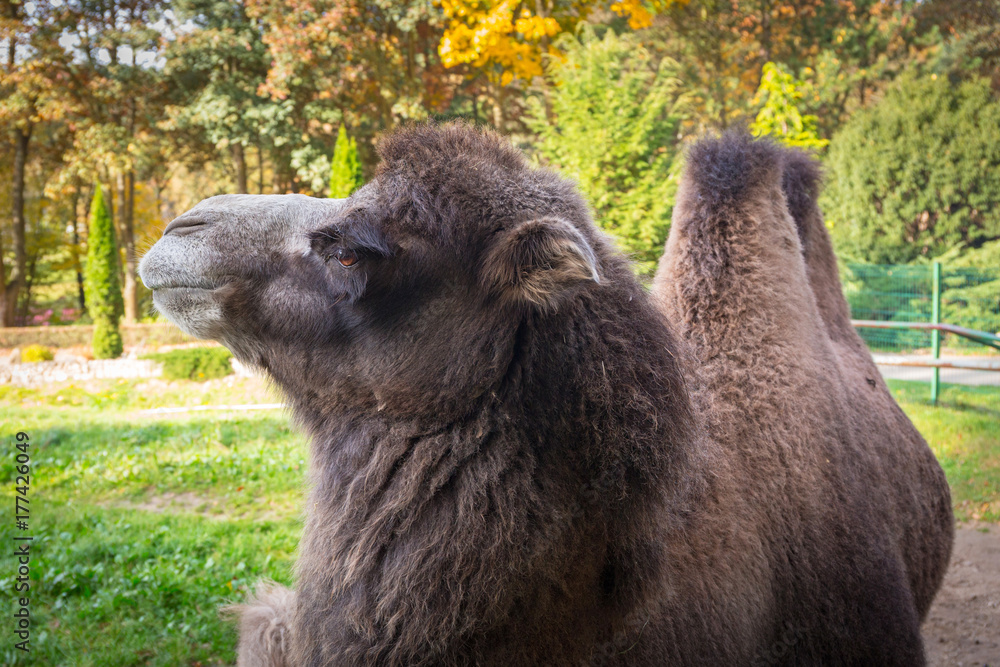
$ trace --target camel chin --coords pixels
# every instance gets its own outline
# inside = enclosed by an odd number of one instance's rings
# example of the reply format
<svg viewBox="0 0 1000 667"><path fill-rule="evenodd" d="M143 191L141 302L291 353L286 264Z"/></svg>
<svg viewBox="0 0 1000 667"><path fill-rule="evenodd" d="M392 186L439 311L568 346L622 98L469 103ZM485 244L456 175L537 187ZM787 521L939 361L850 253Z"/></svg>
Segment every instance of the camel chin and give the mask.
<svg viewBox="0 0 1000 667"><path fill-rule="evenodd" d="M223 333L223 320L221 307L214 297L214 290L188 287L158 288L153 293L153 302L156 309L185 333L195 338L209 340L218 339Z"/></svg>

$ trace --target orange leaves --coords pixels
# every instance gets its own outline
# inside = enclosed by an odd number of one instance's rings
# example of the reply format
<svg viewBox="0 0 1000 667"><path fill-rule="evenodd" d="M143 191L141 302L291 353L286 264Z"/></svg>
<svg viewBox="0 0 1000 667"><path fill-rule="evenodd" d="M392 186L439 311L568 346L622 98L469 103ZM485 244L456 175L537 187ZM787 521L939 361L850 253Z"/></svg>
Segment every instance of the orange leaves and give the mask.
<svg viewBox="0 0 1000 667"><path fill-rule="evenodd" d="M635 30L641 29L649 26L652 22L652 14L645 8L640 0L618 0L610 5L610 9L620 16L624 17L628 17L628 22L630 27Z"/></svg>
<svg viewBox="0 0 1000 667"><path fill-rule="evenodd" d="M627 17L631 28L640 29L652 24L653 13L672 5L684 5L690 0L655 0L651 3L640 0L614 0L609 4L588 0L541 0L529 6L518 0L436 0L446 17L447 25L439 45L439 54L445 67L468 65L477 70L486 71L491 80L503 86L510 85L516 79L527 81L542 74L543 54L559 55L559 51L550 45L562 32L571 32L596 9L602 7L610 9L620 16Z"/></svg>

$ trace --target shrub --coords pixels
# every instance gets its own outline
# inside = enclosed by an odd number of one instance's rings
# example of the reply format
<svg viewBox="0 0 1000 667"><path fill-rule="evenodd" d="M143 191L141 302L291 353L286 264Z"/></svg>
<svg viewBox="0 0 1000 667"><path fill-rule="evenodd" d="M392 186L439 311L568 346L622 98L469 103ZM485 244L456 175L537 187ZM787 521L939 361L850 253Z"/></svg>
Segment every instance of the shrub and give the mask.
<svg viewBox="0 0 1000 667"><path fill-rule="evenodd" d="M533 148L550 165L576 181L594 210L596 223L615 237L623 250L630 254L641 274L652 274L668 233L677 184L680 128L686 99L676 76L678 64L666 59L659 62L630 35L616 36L611 30L601 39L591 27L583 27L576 38L566 38L560 43L566 54L565 62L553 61L546 75L551 85L548 111L541 100L533 99L526 122L539 138Z"/></svg>
<svg viewBox="0 0 1000 667"><path fill-rule="evenodd" d="M945 77L917 77L910 75L902 78L875 107L859 112L833 137L825 163L828 181L822 205L839 253L861 261L881 264L910 262L922 256L932 258L955 246L975 247L1000 237L1000 105L985 78L955 85Z"/></svg>
<svg viewBox="0 0 1000 667"><path fill-rule="evenodd" d="M800 110L804 95L802 82L797 80L779 65L769 61L762 68L762 79L753 103L761 108L749 128L755 136L770 136L787 145L810 150L818 150L824 148L830 142L819 137L817 127L817 117L813 115L803 115Z"/></svg>
<svg viewBox="0 0 1000 667"><path fill-rule="evenodd" d="M145 358L160 362L163 366L163 378L170 380L189 380L202 381L223 377L233 373L231 362L232 355L227 349L219 347L201 347L175 350L169 352L147 355Z"/></svg>
<svg viewBox="0 0 1000 667"><path fill-rule="evenodd" d="M354 138L348 138L345 125L341 123L338 133L331 165L331 172L329 198L342 198L347 197L360 187L364 182L359 160L356 142Z"/></svg>
<svg viewBox="0 0 1000 667"><path fill-rule="evenodd" d="M21 358L24 363L34 363L44 361L50 361L54 358L51 350L44 346L35 344L27 346L22 352Z"/></svg>
<svg viewBox="0 0 1000 667"><path fill-rule="evenodd" d="M92 346L94 359L112 359L117 358L123 353L123 341L117 318L113 319L104 317L95 318Z"/></svg>
<svg viewBox="0 0 1000 667"><path fill-rule="evenodd" d="M88 311L95 324L92 345L95 359L116 358L122 354L123 346L119 323L124 310L118 268L118 251L111 218L105 203L101 186L98 182L95 188L90 214L87 261L85 276L85 295Z"/></svg>

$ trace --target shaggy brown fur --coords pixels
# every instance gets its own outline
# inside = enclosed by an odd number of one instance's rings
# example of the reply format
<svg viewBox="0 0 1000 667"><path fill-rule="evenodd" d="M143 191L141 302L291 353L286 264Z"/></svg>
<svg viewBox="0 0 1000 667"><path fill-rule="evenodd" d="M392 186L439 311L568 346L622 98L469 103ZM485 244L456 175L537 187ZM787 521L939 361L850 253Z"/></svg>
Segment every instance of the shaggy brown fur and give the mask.
<svg viewBox="0 0 1000 667"><path fill-rule="evenodd" d="M634 278L625 260L595 228L575 188L549 172L532 170L505 139L461 125L413 127L383 140L377 177L326 219L288 226L289 243L280 243L280 202L243 224L255 200L232 199L204 209L144 265L168 315L218 337L243 360L264 367L281 384L312 439L310 492L294 597L258 598L244 613L239 661L247 666L276 644L274 628L289 623L287 662L294 665L571 665L920 664L918 624L946 562L950 511L944 480L925 444L883 432L884 385L856 396L821 320L781 189L784 154L766 145L735 141L708 143L693 152L657 294L684 337L680 340ZM203 259L170 273L190 238Z"/></svg>
<svg viewBox="0 0 1000 667"><path fill-rule="evenodd" d="M690 152L688 172L680 191L671 234L654 286L654 297L690 349L688 372L693 403L709 438L722 446L728 467L718 480L740 503L742 529L757 536L770 571L759 594L780 621L768 631L780 646L782 622L797 630L796 639L782 654L781 664L921 664L924 657L918 628L942 579L949 557L954 524L946 480L930 449L892 399L864 345L851 326L829 238L816 204L819 171L808 157L739 135L701 142Z"/></svg>
<svg viewBox="0 0 1000 667"><path fill-rule="evenodd" d="M865 344L851 324L849 309L840 287L839 273L828 232L816 202L820 180L817 163L802 153L790 151L786 154L783 185L802 243L807 275L838 362L838 371L845 387L853 438L870 445L889 470L897 471L888 478L896 487L897 501L901 503L897 524L901 548L920 618L924 619L945 573L953 538L953 518L946 480L922 437L891 396ZM910 503L914 495L921 500L915 504Z"/></svg>
<svg viewBox="0 0 1000 667"><path fill-rule="evenodd" d="M223 609L223 615L239 617L239 640L238 651L240 667L289 667L289 644L290 630L288 626L294 606L295 594L286 588L270 583L261 583L257 587L252 601L244 605L234 605Z"/></svg>

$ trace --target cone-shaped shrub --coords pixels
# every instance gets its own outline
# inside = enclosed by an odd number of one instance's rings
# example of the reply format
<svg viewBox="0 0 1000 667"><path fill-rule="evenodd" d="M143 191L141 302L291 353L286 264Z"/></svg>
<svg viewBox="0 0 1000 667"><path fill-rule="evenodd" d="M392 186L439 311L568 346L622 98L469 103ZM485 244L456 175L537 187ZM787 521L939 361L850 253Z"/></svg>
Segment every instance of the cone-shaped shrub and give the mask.
<svg viewBox="0 0 1000 667"><path fill-rule="evenodd" d="M119 329L119 321L123 312L123 302L118 272L117 245L110 215L104 200L102 188L97 184L90 210L87 262L85 276L86 300L89 312L95 324L92 345L94 358L116 358L121 355L123 348L122 338Z"/></svg>
<svg viewBox="0 0 1000 667"><path fill-rule="evenodd" d="M364 183L355 139L347 136L345 125L341 124L339 129L332 162L329 197L334 198L342 198L347 197L360 187Z"/></svg>

